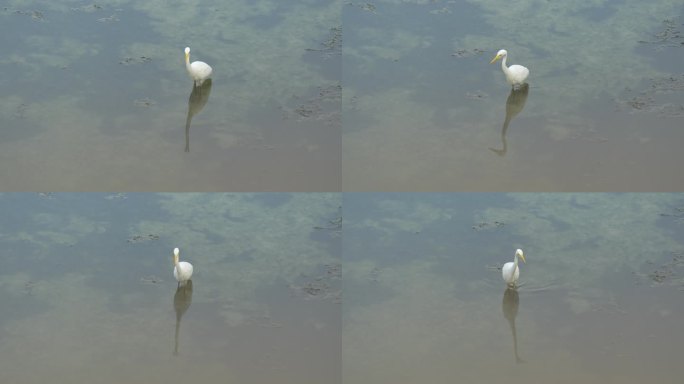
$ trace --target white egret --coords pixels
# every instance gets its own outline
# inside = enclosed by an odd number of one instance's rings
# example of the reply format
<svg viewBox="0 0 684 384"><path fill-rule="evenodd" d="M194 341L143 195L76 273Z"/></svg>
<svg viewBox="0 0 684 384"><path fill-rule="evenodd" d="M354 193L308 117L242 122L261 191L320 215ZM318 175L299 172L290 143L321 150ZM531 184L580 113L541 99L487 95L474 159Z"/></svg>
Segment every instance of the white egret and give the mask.
<svg viewBox="0 0 684 384"><path fill-rule="evenodd" d="M185 60L186 68L190 77L194 80L195 85L200 86L207 79L211 76L212 72L212 67L205 63L201 61L197 61L190 63L190 48L186 46L185 51Z"/></svg>
<svg viewBox="0 0 684 384"><path fill-rule="evenodd" d="M502 269L502 277L509 287L515 287L520 274L518 266L518 258L520 257L524 263L526 262L522 249L517 249L515 254L514 261L512 262L505 263Z"/></svg>
<svg viewBox="0 0 684 384"><path fill-rule="evenodd" d="M178 282L178 286L184 285L191 278L193 271L193 267L190 263L183 261L179 261L179 248L174 248L174 267L173 274L175 278Z"/></svg>
<svg viewBox="0 0 684 384"><path fill-rule="evenodd" d="M500 59L502 59L501 66L506 78L506 80L514 89L518 89L518 87L524 83L529 74L529 69L523 66L519 65L512 65L509 67L506 66L507 55L507 51L502 49L498 51L497 55L490 61L490 65L491 64Z"/></svg>

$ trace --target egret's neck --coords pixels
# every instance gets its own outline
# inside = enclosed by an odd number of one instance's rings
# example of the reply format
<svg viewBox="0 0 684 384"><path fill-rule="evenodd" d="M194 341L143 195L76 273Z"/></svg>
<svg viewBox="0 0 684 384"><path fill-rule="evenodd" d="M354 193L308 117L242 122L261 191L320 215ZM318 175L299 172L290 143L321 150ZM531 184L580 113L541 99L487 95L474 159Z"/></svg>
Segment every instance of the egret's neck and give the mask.
<svg viewBox="0 0 684 384"><path fill-rule="evenodd" d="M190 63L190 58L189 60L190 55L188 54L185 55L185 60L186 68L188 68L188 70L191 68Z"/></svg>
<svg viewBox="0 0 684 384"><path fill-rule="evenodd" d="M516 252L514 259L514 270L518 268L518 255Z"/></svg>
<svg viewBox="0 0 684 384"><path fill-rule="evenodd" d="M174 260L174 265L177 266L178 266L179 262L179 255L175 254L174 253L173 262ZM517 264L517 255L516 257L516 266Z"/></svg>
<svg viewBox="0 0 684 384"><path fill-rule="evenodd" d="M505 56L503 56L501 63L502 70L505 72L507 69L506 62L507 64L507 55ZM515 259L516 261L516 266L517 264L517 254ZM187 61L187 55L186 57L186 63Z"/></svg>

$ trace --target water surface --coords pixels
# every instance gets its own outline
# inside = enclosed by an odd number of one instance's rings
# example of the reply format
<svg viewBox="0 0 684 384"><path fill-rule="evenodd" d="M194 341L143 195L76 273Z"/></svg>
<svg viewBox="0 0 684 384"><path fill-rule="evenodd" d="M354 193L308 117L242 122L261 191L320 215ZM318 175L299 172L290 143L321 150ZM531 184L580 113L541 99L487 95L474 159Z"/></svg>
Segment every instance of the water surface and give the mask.
<svg viewBox="0 0 684 384"><path fill-rule="evenodd" d="M338 194L113 194L24 194L0 194L0 241L2 269L0 275L0 381L18 383L68 383L81 382L120 383L240 382L245 383L340 383L341 274ZM179 246L182 259L194 264L193 284L179 289L172 275L172 249Z"/></svg>
<svg viewBox="0 0 684 384"><path fill-rule="evenodd" d="M342 9L345 38L343 50L344 121L343 142L343 189L349 191L670 191L683 189L684 181L677 169L684 159L680 146L684 139L681 120L684 115L684 74L678 64L684 62L684 7L677 1L638 2L632 1L566 2L560 5L553 2L453 1L412 1L380 0L369 3L353 2ZM488 64L500 48L509 50L509 64L521 64L530 68L529 88L525 96L512 97L499 64Z"/></svg>
<svg viewBox="0 0 684 384"><path fill-rule="evenodd" d="M340 179L340 1L228 1L168 3L127 1L112 3L54 2L38 0L6 2L0 10L0 33L7 37L0 63L0 83L5 91L0 99L0 173L4 191L46 190L71 191L338 191ZM213 66L211 91L204 91L204 98L191 96L194 86L185 69L183 48L191 46L191 61L202 60Z"/></svg>
<svg viewBox="0 0 684 384"><path fill-rule="evenodd" d="M345 230L343 244L345 304L343 311L343 373L346 383L484 383L505 382L606 383L679 382L681 358L684 281L684 195L654 194L344 194ZM516 248L523 248L528 263L522 264L518 292L507 291L499 269L504 262L512 261Z"/></svg>

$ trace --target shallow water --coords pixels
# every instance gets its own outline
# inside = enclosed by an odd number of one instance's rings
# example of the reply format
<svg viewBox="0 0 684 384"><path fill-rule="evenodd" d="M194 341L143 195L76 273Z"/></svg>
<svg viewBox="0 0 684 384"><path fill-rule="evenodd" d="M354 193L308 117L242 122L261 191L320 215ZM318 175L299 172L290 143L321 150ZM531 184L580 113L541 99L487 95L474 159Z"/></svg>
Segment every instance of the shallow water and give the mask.
<svg viewBox="0 0 684 384"><path fill-rule="evenodd" d="M678 166L684 161L682 119L684 115L684 75L679 64L684 61L684 9L680 2L658 1L654 3L605 1L598 4L525 2L513 4L494 0L465 2L377 0L371 3L353 3L343 8L345 39L343 50L343 190L352 191L679 191L684 185ZM503 47L509 51L508 65L521 63L530 69L528 94L510 102L510 91L498 62L490 65L489 60Z"/></svg>
<svg viewBox="0 0 684 384"><path fill-rule="evenodd" d="M343 309L342 354L345 383L553 382L563 383L650 382L679 383L680 348L684 339L680 324L684 311L681 300L684 289L684 245L682 241L684 194L344 194L345 226L343 244L345 304ZM527 263L522 264L517 296L505 288L499 267L512 259L517 247L524 249Z"/></svg>
<svg viewBox="0 0 684 384"><path fill-rule="evenodd" d="M2 269L0 275L0 376L3 382L22 383L48 382L55 383L91 382L112 383L238 382L243 383L340 383L341 273L339 228L329 223L339 221L341 197L336 194L39 194L0 194L0 240ZM194 263L192 285L178 291L172 272L172 248L180 247L181 259Z"/></svg>
<svg viewBox="0 0 684 384"><path fill-rule="evenodd" d="M12 1L0 9L0 33L7 37L0 63L0 81L5 91L0 99L0 176L4 191L49 190L56 191L339 191L340 175L340 1L221 1L194 3L127 2L83 4L79 2L59 3L44 1ZM191 46L191 60L205 61L213 67L212 88L201 103L191 97L193 85L183 65L185 46Z"/></svg>

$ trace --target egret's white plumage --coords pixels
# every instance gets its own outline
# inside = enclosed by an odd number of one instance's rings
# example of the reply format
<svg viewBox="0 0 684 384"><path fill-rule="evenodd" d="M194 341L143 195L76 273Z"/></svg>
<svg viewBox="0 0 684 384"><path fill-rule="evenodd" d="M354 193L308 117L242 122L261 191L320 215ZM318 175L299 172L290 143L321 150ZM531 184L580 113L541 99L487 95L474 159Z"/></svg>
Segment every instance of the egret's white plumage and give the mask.
<svg viewBox="0 0 684 384"><path fill-rule="evenodd" d="M183 261L179 261L179 248L175 248L173 262L174 260L174 268L173 272L174 278L179 282L179 286L185 284L191 278L193 271L193 267L190 263Z"/></svg>
<svg viewBox="0 0 684 384"><path fill-rule="evenodd" d="M501 66L506 78L506 80L512 87L516 89L524 83L529 74L529 69L523 66L519 65L512 65L509 67L506 66L507 58L507 51L503 49L497 52L497 55L490 61L490 65L491 64L500 59L502 59Z"/></svg>
<svg viewBox="0 0 684 384"><path fill-rule="evenodd" d="M515 287L520 274L518 264L518 258L522 259L523 262L526 262L522 249L517 249L515 254L514 261L512 262L505 263L502 269L502 276L504 280L510 287Z"/></svg>
<svg viewBox="0 0 684 384"><path fill-rule="evenodd" d="M205 63L201 61L197 61L190 63L190 48L186 46L185 51L185 62L187 71L189 75L197 86L202 85L203 82L211 76L212 72L212 67Z"/></svg>

